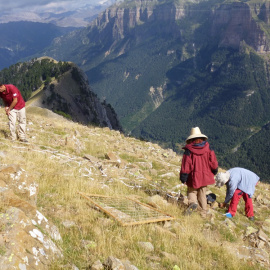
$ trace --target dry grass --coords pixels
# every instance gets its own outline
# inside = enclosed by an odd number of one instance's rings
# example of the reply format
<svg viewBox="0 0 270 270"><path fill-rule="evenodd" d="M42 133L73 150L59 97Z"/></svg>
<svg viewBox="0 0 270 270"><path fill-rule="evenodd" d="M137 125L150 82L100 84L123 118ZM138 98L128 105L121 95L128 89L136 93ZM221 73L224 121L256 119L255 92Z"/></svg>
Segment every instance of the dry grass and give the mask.
<svg viewBox="0 0 270 270"><path fill-rule="evenodd" d="M157 269L164 270L172 269L176 265L181 269L258 269L259 267L239 260L224 247L224 243L232 241L237 245L237 239L230 239L224 240L225 236L219 225L213 226L209 230L205 225L209 221L202 219L197 213L190 217L183 216L181 207L173 204L160 204L160 209L176 217L167 229L167 224L157 223L127 227L123 227L114 220L96 209L77 193L80 191L92 194L103 194L113 196L130 196L144 202L149 201L149 196L141 190L133 189L119 181L117 176L109 178L101 174L101 170L82 157L86 154L91 155L103 161L106 153L111 151L116 153L132 165L138 162L152 161L154 169L158 172L156 177L145 169L139 172L150 175L152 183L164 183L169 187L173 187L179 184L177 177L165 180L160 178L163 173L168 171L154 153L150 155L149 144L130 138L124 138L116 132L105 129L83 126L64 120L60 117L52 118L48 112L40 110L30 109L28 113L28 131L30 144L11 143L4 137L8 130L4 113L0 109L0 142L3 150L7 153L1 164L18 164L34 177L39 186L38 207L43 214L59 228L64 242L58 244L64 252L64 260L53 265L51 269L68 269L70 265L74 264L80 269L85 269L98 259L104 262L107 257L112 255L122 260L127 259L141 270ZM67 138L73 139L73 135L77 132L79 140L84 146L80 151L71 144L65 144ZM146 252L139 246L138 242L151 242L154 247L154 252ZM63 221L73 221L76 225L68 229L63 225ZM135 170L132 166L127 171L126 178L130 181L134 181L134 175L128 174L129 170ZM125 150L130 146L136 149L131 155ZM120 138L125 141L126 146L119 142ZM222 219L221 214L216 218L216 222ZM163 253L168 253L172 257L166 257ZM171 169L176 165L173 160ZM141 154L147 152L146 157Z"/></svg>

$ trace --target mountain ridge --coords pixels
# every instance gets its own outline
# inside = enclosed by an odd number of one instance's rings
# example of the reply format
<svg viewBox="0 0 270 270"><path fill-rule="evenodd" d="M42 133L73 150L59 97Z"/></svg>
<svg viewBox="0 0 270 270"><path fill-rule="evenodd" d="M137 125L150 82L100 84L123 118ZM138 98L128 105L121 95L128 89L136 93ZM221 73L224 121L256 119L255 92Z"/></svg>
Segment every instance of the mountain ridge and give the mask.
<svg viewBox="0 0 270 270"><path fill-rule="evenodd" d="M78 28L87 26L97 15L100 12L110 5L116 2L118 0L110 0L100 1L92 0L91 3L85 3L83 6L79 3L75 4L71 3L68 7L62 3L59 4L59 7L50 8L49 6L45 6L37 4L37 6L31 6L31 9L22 7L17 9L13 8L12 10L8 9L4 9L0 15L0 23L14 22L21 21L27 21L43 23L51 23L58 26L63 27L74 27Z"/></svg>
<svg viewBox="0 0 270 270"><path fill-rule="evenodd" d="M111 105L106 103L105 101L101 102L93 92L90 87L86 76L82 70L77 67L74 63L68 62L58 62L51 58L47 57L41 57L43 58L33 59L29 62L19 63L1 71L0 76L2 83L14 83L21 91L23 96L27 102L27 106L36 106L49 109L76 121L88 125L93 125L104 126L121 131L122 129L115 112Z"/></svg>

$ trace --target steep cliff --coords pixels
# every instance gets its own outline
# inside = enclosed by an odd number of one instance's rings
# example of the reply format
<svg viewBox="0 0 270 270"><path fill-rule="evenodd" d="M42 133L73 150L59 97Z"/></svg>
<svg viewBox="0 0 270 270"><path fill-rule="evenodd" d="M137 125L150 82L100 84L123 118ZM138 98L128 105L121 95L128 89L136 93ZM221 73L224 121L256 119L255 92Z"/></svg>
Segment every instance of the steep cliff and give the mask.
<svg viewBox="0 0 270 270"><path fill-rule="evenodd" d="M125 1L113 6L102 13L89 27L58 39L48 53L58 59L70 59L78 64L86 73L94 91L101 98L105 98L115 109L125 131L129 132L134 136L157 142L181 151L181 147L191 126L199 126L214 139L215 147L221 163L227 159L226 166L236 166L241 164L238 152L250 152L246 146L256 131L260 130L270 119L270 87L269 83L270 73L268 57L270 48L269 1L225 1L221 0L205 1ZM253 171L259 168L259 160L253 161L253 157L247 155L246 163ZM266 167L262 173L269 175ZM267 155L262 155L264 160L268 160ZM245 146L245 150L240 150Z"/></svg>
<svg viewBox="0 0 270 270"><path fill-rule="evenodd" d="M2 82L15 84L20 89L27 102L27 107L34 106L46 108L64 116L77 122L88 125L92 124L103 127L109 127L110 129L121 130L121 126L118 120L116 113L111 105L101 101L91 89L86 75L80 68L73 63L60 63L51 58L44 57L32 60L28 62L21 63L10 67L10 68L0 72L0 77Z"/></svg>
<svg viewBox="0 0 270 270"><path fill-rule="evenodd" d="M265 28L265 23L268 23L269 11L269 3L264 4L259 7L239 2L228 4L223 4L214 11L212 21L211 34L212 38L217 39L219 47L228 47L238 49L240 48L243 42L250 46L258 52L263 53L268 53L270 49L269 48L269 39L267 36L267 32ZM259 18L263 19L260 22Z"/></svg>
<svg viewBox="0 0 270 270"><path fill-rule="evenodd" d="M85 124L95 124L102 127L109 127L110 129L121 130L121 126L114 110L110 105L105 102L102 103L95 93L94 94L89 85L87 77L83 71L74 64L70 63L70 69L60 76L57 80L53 80L43 88L41 92L38 92L38 99L34 94L28 103L31 106L37 106L46 108L58 112L62 112L66 115L70 116L73 121L79 122Z"/></svg>
<svg viewBox="0 0 270 270"><path fill-rule="evenodd" d="M185 11L183 5L180 6L175 4L173 1L168 3L164 0L162 4L157 5L157 1L133 1L131 5L128 1L123 3L117 4L112 7L107 9L102 13L98 17L92 24L92 29L96 27L102 32L103 30L107 32L109 30L112 37L114 41L118 41L126 36L130 34L134 31L138 31L137 26L141 26L145 23L154 22L159 22L160 28L154 30L160 33L164 31L164 30L175 35L179 35L180 33L176 26L176 21L180 19L185 15Z"/></svg>

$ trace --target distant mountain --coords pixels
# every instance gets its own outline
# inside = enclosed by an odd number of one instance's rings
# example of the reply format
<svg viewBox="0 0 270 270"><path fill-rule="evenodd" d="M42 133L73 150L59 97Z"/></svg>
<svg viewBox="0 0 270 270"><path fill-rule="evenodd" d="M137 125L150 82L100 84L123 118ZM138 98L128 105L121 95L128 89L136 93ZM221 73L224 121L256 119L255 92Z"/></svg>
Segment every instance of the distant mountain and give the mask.
<svg viewBox="0 0 270 270"><path fill-rule="evenodd" d="M96 125L102 127L109 127L110 129L121 130L117 116L111 105L100 101L98 97L93 92L90 87L86 76L83 71L74 64L69 62L58 62L53 59L45 57L14 65L7 69L0 71L0 81L7 84L11 83L17 86L21 91L23 96L27 102L27 107L32 106L46 108L75 121L87 125Z"/></svg>
<svg viewBox="0 0 270 270"><path fill-rule="evenodd" d="M38 12L37 9L19 10L2 10L0 17L0 34L1 38L0 51L0 69L7 67L20 61L24 61L31 58L36 57L36 53L43 51L46 47L50 45L54 38L56 38L76 29L84 27L94 20L101 11L105 10L108 6L120 1L122 0L92 0L89 4L82 6L77 3L80 7L75 9L71 5L69 10L63 9L51 10L42 8ZM38 56L42 56L41 52Z"/></svg>
<svg viewBox="0 0 270 270"><path fill-rule="evenodd" d="M56 26L52 24L39 23L20 21L22 22L13 22L0 24L0 34L1 38L0 47L0 70L11 65L16 63L20 60L41 51L46 47L50 45L54 38L61 36L75 29L76 28L65 28Z"/></svg>
<svg viewBox="0 0 270 270"><path fill-rule="evenodd" d="M51 23L61 27L83 27L87 26L90 22L96 18L96 16L106 8L119 0L91 0L90 3L83 6L77 3L78 8L70 5L69 9L49 9L45 7L40 6L40 9L32 9L24 10L26 9L18 10L5 10L1 12L0 17L0 23L14 22L23 21L27 21L45 23Z"/></svg>

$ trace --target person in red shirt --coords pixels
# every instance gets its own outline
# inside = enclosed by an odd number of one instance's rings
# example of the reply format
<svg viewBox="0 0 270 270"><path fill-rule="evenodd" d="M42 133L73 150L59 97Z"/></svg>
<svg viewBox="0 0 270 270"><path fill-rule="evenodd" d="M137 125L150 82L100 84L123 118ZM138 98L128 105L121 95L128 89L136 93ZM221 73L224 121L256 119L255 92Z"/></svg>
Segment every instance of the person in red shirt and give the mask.
<svg viewBox="0 0 270 270"><path fill-rule="evenodd" d="M187 185L187 193L189 206L184 214L190 215L194 210L196 210L199 204L202 211L201 214L204 218L207 213L207 206L206 189L208 185L216 184L215 183L214 175L218 173L218 164L215 153L214 151L210 149L209 143L207 141L208 137L200 132L199 126L191 129L191 134L186 140L186 145L182 148L185 150L182 161L180 173L180 178L181 182Z"/></svg>
<svg viewBox="0 0 270 270"><path fill-rule="evenodd" d="M15 86L11 84L0 84L0 96L2 99L5 105L5 111L8 117L9 121L9 126L11 134L10 136L12 141L13 140L17 140L16 125L16 121L18 120L19 125L18 134L19 140L23 142L27 142L26 137L26 121L25 102L18 88Z"/></svg>

